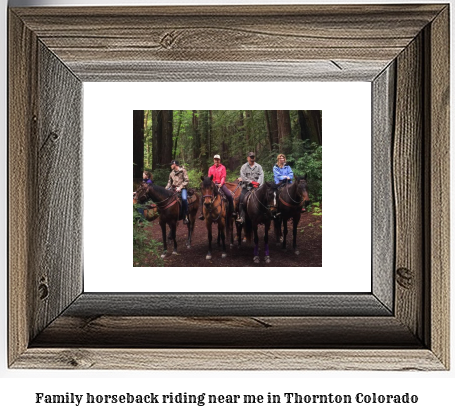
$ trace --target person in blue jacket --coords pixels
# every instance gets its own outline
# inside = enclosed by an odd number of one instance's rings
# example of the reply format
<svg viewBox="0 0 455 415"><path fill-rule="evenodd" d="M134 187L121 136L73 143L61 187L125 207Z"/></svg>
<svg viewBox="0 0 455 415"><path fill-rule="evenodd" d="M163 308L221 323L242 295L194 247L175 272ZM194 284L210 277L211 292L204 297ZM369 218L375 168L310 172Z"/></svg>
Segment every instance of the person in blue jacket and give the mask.
<svg viewBox="0 0 455 415"><path fill-rule="evenodd" d="M286 163L286 156L283 154L279 154L277 157L277 163L273 168L274 180L276 184L282 184L286 182L292 183L293 176L293 172L291 168Z"/></svg>

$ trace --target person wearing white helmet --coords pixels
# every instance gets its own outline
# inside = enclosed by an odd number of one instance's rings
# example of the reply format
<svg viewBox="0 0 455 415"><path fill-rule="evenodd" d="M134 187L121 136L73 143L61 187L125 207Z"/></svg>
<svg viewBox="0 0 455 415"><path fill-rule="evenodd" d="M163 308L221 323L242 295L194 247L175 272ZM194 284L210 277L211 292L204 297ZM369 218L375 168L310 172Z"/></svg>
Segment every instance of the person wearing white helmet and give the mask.
<svg viewBox="0 0 455 415"><path fill-rule="evenodd" d="M218 187L222 189L228 200L229 206L229 210L234 216L233 199L232 195L229 189L225 186L226 176L226 170L225 166L221 164L221 159L219 154L215 154L213 158L215 163L209 168L208 175L209 178L213 174L213 180ZM202 212L199 219L204 220L204 216Z"/></svg>

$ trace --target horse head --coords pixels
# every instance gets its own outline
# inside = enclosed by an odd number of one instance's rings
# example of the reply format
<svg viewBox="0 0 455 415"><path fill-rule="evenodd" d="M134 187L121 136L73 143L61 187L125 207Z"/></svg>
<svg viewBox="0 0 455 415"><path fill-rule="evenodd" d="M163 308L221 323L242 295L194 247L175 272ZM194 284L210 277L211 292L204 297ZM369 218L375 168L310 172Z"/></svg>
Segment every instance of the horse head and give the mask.
<svg viewBox="0 0 455 415"><path fill-rule="evenodd" d="M143 204L147 201L148 197L149 186L145 183L142 183L136 191L136 192L133 198L133 202L134 204L139 203Z"/></svg>
<svg viewBox="0 0 455 415"><path fill-rule="evenodd" d="M264 184L265 192L265 198L266 204L271 213L274 215L276 214L277 210L278 187L278 185L272 182L267 182Z"/></svg>
<svg viewBox="0 0 455 415"><path fill-rule="evenodd" d="M304 203L309 202L309 198L307 181L307 177L306 175L304 176L298 176L295 181L297 186L297 194L299 195L300 199L304 201Z"/></svg>
<svg viewBox="0 0 455 415"><path fill-rule="evenodd" d="M217 187L213 181L213 175L212 175L208 177L201 176L201 183L200 187L203 201L204 204L208 207L213 204L214 201L218 193L217 188Z"/></svg>

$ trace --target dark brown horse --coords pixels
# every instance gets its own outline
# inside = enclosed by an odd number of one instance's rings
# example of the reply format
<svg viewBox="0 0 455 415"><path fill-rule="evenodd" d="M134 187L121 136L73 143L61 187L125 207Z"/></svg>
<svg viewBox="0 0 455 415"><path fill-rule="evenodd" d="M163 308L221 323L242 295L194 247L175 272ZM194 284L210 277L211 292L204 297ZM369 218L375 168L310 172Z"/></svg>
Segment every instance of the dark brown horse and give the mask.
<svg viewBox="0 0 455 415"><path fill-rule="evenodd" d="M301 216L302 208L309 200L306 177L296 177L293 184L287 184L280 188L278 200L278 208L279 216L274 220L275 235L278 244L282 236L282 249L286 249L286 239L288 231L287 226L287 221L292 218L293 222L293 249L296 255L300 255L296 245L297 227ZM283 234L281 231L281 224L283 224Z"/></svg>
<svg viewBox="0 0 455 415"><path fill-rule="evenodd" d="M268 242L268 234L270 227L271 221L277 211L277 185L273 183L264 183L262 186L247 193L244 198L245 220L245 234L248 242L251 240L251 233L254 232L254 262L259 264L259 248L258 225L263 223L265 227L264 234L264 258L266 263L271 263ZM238 239L239 247L241 242L241 224L238 228Z"/></svg>
<svg viewBox="0 0 455 415"><path fill-rule="evenodd" d="M221 238L222 246L222 258L227 257L225 240L226 238L226 234L229 234L230 218L228 214L229 208L227 201L223 199L217 186L213 181L213 174L209 177L201 176L201 183L200 187L202 196L203 206L203 210L208 236L209 247L206 259L210 260L212 257L212 223L218 223L218 234Z"/></svg>
<svg viewBox="0 0 455 415"><path fill-rule="evenodd" d="M242 189L241 184L237 179L235 182L225 182L225 185L231 193L231 194L233 198L234 210L238 215L239 207L239 202ZM230 245L232 249L234 242L234 235L233 226L235 222L237 226L237 224L231 217L230 222L230 240L231 238ZM220 235L218 235L218 245L220 245L219 241L220 237Z"/></svg>
<svg viewBox="0 0 455 415"><path fill-rule="evenodd" d="M178 221L182 218L183 213L181 203L178 196L175 192L153 184L150 185L144 184L137 190L135 197L139 203L145 203L145 201L150 199L154 201L159 213L159 223L162 231L163 245L164 250L161 256L163 258L167 255L166 224L170 229L170 237L174 242L174 249L172 254L177 254L176 226ZM187 248L191 248L191 239L194 227L196 216L199 206L199 196L195 192L192 196L188 196L188 215L189 219L188 228L188 236L186 244Z"/></svg>

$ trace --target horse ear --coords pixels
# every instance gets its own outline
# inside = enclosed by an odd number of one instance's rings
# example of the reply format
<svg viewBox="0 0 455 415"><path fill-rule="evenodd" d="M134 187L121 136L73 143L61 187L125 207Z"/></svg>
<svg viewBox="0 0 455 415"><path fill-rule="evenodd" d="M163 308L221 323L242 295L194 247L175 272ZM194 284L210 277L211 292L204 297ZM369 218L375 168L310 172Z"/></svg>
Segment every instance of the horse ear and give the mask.
<svg viewBox="0 0 455 415"><path fill-rule="evenodd" d="M205 176L201 175L201 181L204 181L204 177Z"/></svg>
<svg viewBox="0 0 455 415"><path fill-rule="evenodd" d="M304 180L307 181L307 175L306 173L303 177Z"/></svg>
<svg viewBox="0 0 455 415"><path fill-rule="evenodd" d="M210 177L210 180L213 181L213 173Z"/></svg>

